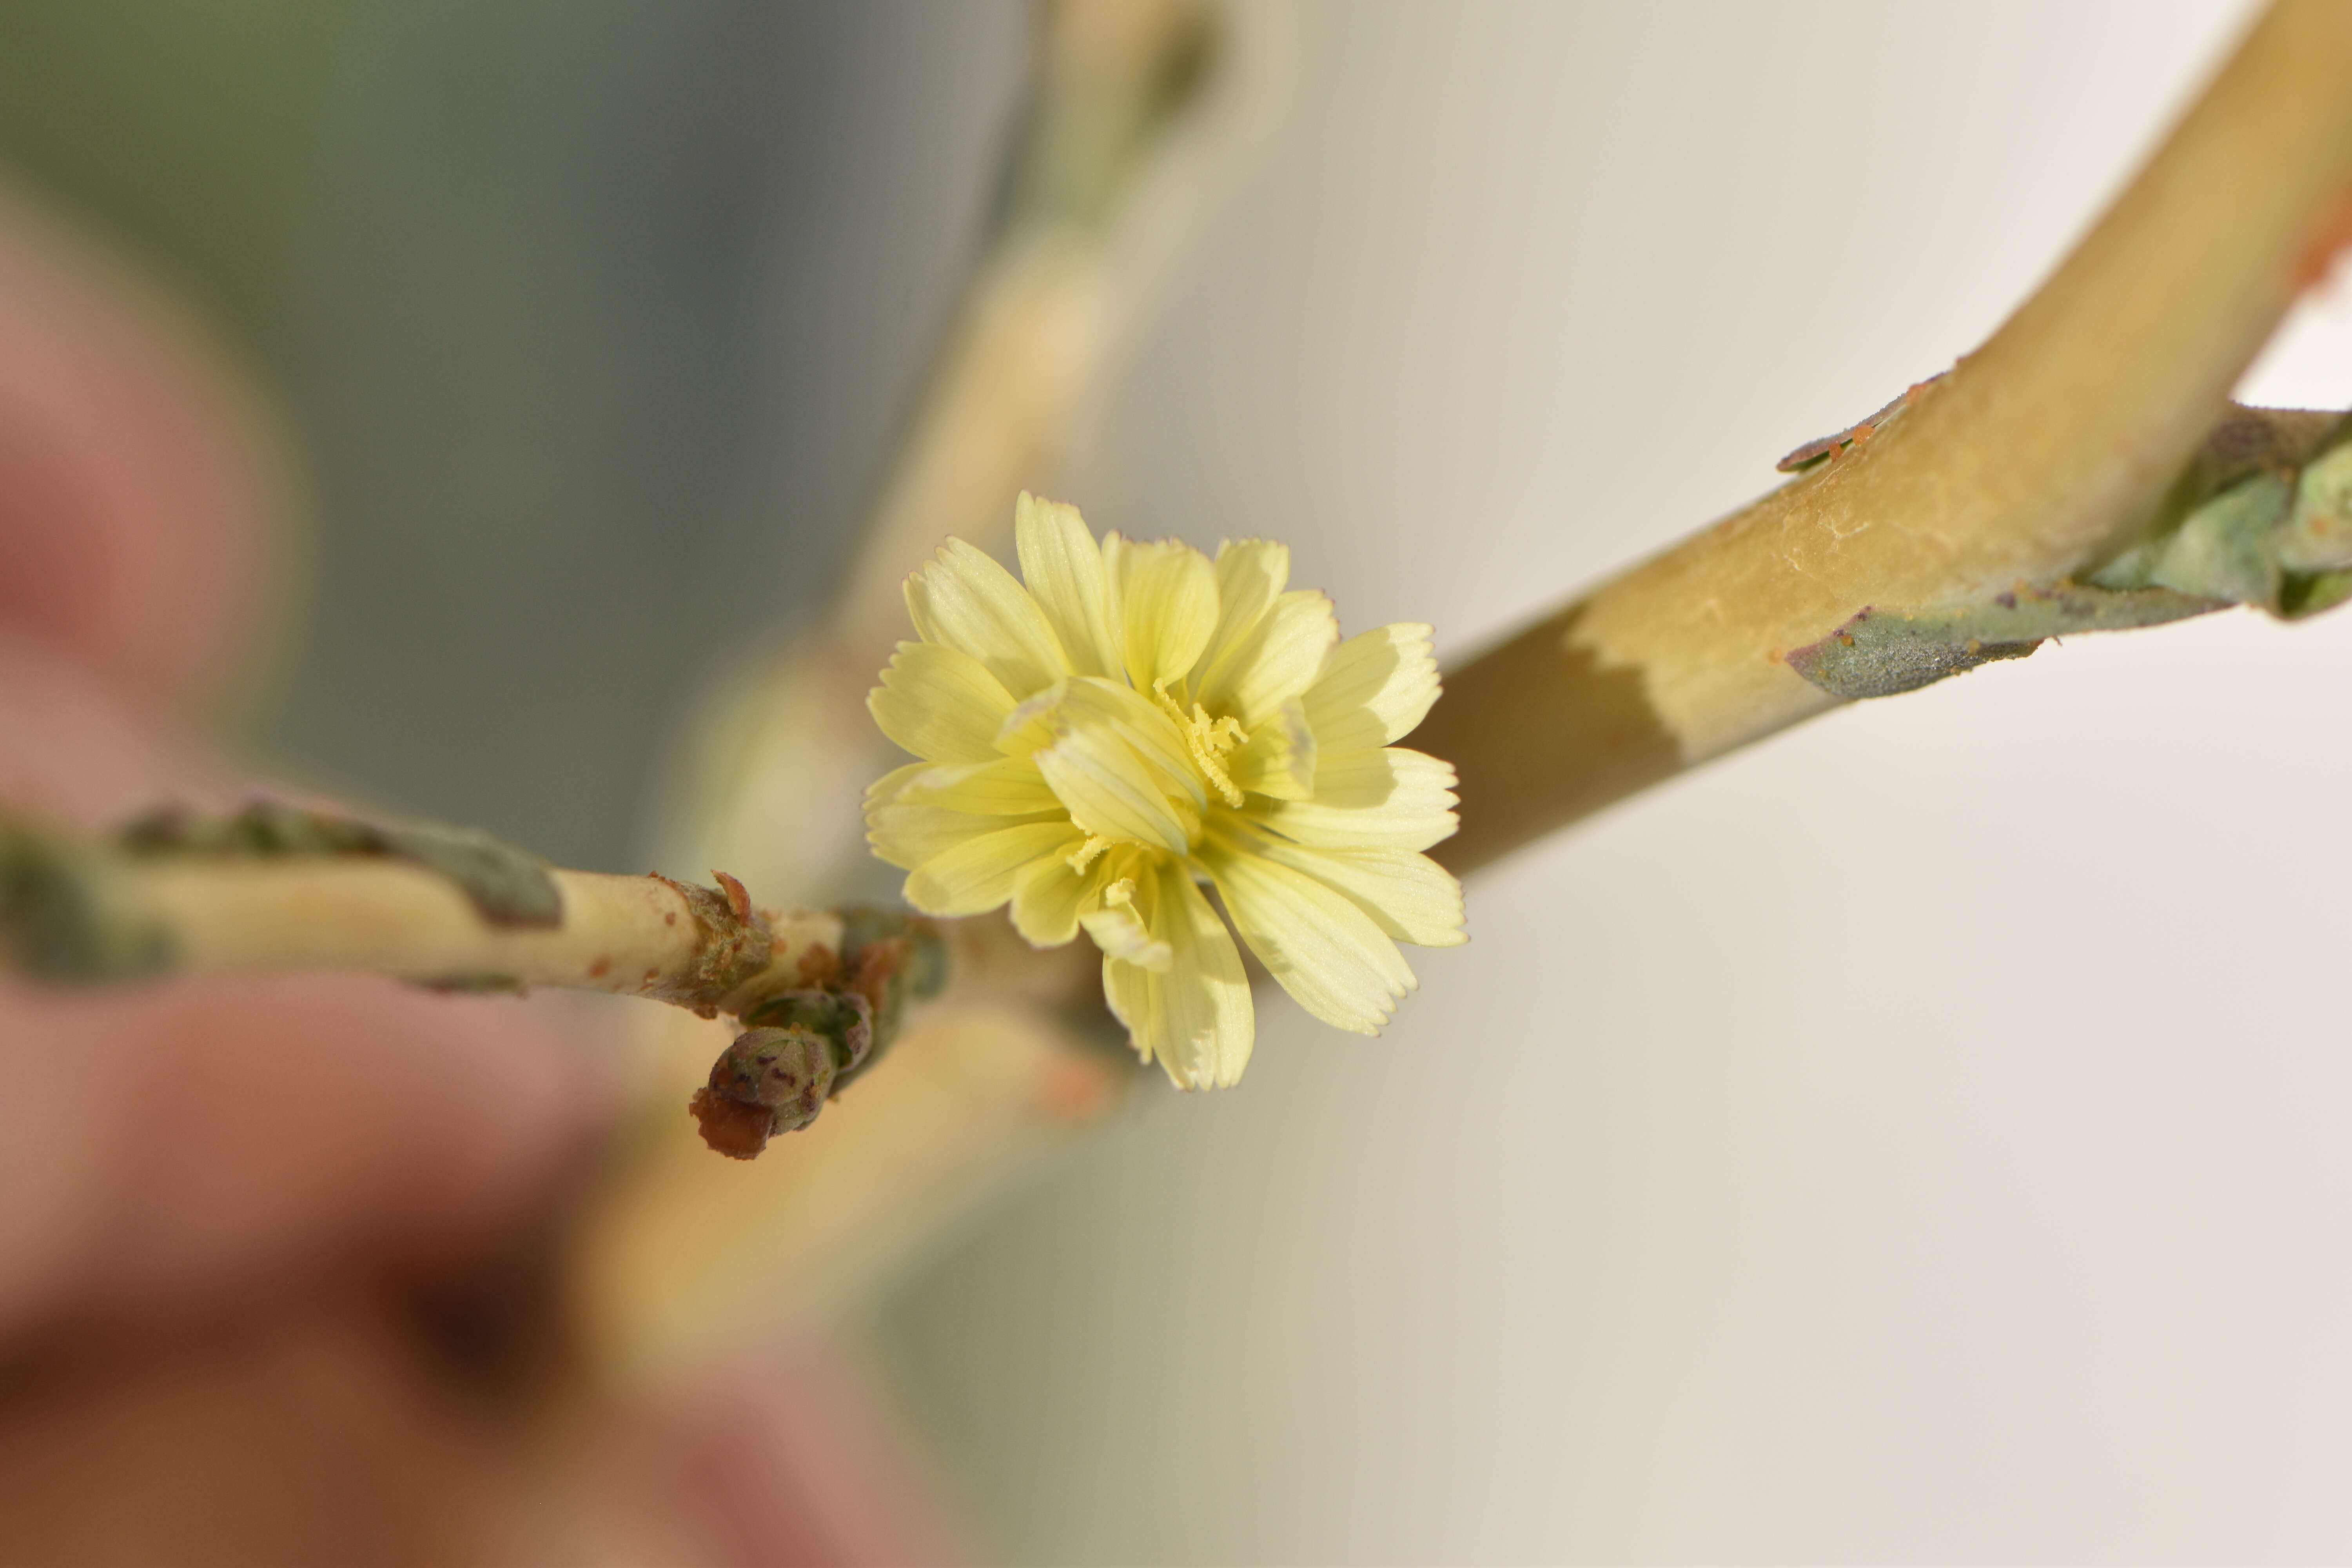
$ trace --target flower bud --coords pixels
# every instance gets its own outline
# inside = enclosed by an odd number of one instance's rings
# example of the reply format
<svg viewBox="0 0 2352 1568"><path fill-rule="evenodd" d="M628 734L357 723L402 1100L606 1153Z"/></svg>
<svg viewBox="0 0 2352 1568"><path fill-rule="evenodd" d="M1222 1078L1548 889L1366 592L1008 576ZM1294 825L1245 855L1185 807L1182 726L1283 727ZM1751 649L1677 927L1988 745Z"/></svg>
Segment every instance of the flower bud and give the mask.
<svg viewBox="0 0 2352 1568"><path fill-rule="evenodd" d="M838 1068L833 1041L800 1024L751 1028L737 1037L713 1066L707 1088L697 1091L689 1105L708 1144L720 1153L741 1160L756 1157L772 1135L803 1129L814 1121L831 1092Z"/></svg>

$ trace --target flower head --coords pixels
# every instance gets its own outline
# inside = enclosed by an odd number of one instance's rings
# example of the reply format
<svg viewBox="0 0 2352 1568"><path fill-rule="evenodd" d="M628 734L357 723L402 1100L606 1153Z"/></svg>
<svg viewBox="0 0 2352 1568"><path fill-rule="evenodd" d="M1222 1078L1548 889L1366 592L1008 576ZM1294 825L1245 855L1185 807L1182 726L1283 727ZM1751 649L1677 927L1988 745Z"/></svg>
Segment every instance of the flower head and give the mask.
<svg viewBox="0 0 2352 1568"><path fill-rule="evenodd" d="M939 916L976 915L1010 902L1015 927L1034 945L1058 946L1085 930L1103 952L1106 997L1139 1051L1184 1089L1232 1085L1243 1073L1255 1035L1249 987L1234 939L1201 888L1211 883L1252 952L1307 1010L1341 1028L1374 1035L1414 981L1395 943L1448 946L1465 941L1459 884L1422 851L1455 830L1452 767L1391 743L1418 724L1440 689L1427 626L1392 624L1341 643L1330 602L1318 592L1287 590L1288 550L1263 541L1225 542L1213 560L1178 541L1094 540L1076 509L1022 494L1015 537L1024 584L974 547L952 539L905 587L919 641L902 643L868 704L886 736L922 760L885 775L867 794L869 840L882 859L909 871L904 895L916 908Z"/></svg>

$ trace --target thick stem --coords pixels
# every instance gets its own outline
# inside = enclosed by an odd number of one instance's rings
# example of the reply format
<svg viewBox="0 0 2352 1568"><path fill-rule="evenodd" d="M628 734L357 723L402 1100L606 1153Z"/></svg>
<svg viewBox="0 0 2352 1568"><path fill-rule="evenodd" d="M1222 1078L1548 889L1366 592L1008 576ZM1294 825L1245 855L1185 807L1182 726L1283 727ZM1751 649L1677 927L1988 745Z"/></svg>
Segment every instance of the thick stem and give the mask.
<svg viewBox="0 0 2352 1568"><path fill-rule="evenodd" d="M2302 288L2325 268L2352 173L2352 8L2332 0L2283 0L2260 23L2135 181L2051 279L2004 326L1874 439L1607 584L1456 671L1414 742L1455 763L1462 777L1463 832L1438 853L1458 870L1469 868L1676 772L1830 708L1838 700L1790 668L1784 656L1830 635L1864 608L1962 604L2018 584L2058 583L2114 555L2153 522L2163 490L2222 411L2228 390Z"/></svg>
<svg viewBox="0 0 2352 1568"><path fill-rule="evenodd" d="M444 990L520 993L537 985L592 990L662 1001L708 1020L725 1015L744 1026L689 1102L709 1148L743 1160L758 1154L774 1132L801 1131L894 1039L908 1005L942 988L953 945L968 962L968 994L1030 994L1035 983L984 943L946 942L930 921L863 907L783 914L754 908L742 884L720 872L716 889L668 879L560 870L476 831L375 823L262 802L232 817L152 815L113 839L95 842L0 819L0 965L53 984L110 984L191 974L334 970L378 973Z"/></svg>

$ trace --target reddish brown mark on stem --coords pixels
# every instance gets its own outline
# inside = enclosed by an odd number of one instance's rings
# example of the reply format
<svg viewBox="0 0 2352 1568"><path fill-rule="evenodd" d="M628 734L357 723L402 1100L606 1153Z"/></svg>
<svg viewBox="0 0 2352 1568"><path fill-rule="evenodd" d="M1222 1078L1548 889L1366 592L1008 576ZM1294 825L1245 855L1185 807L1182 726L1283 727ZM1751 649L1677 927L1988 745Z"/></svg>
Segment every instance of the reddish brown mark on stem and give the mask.
<svg viewBox="0 0 2352 1568"><path fill-rule="evenodd" d="M1808 442L1785 455L1775 467L1779 472L1795 472L1825 457L1834 463L1846 448L1859 450L1881 426L1908 406L1924 389L1943 377L1943 372L1912 385L1906 392L1857 424L1833 435Z"/></svg>
<svg viewBox="0 0 2352 1568"><path fill-rule="evenodd" d="M725 894L730 910L738 921L748 921L751 916L751 905L747 889L738 879L725 872L714 870L714 878Z"/></svg>
<svg viewBox="0 0 2352 1568"><path fill-rule="evenodd" d="M2292 287L2299 294L2326 280L2346 247L2352 247L2352 188L2340 194L2316 222L2311 236L2298 256L2290 273Z"/></svg>

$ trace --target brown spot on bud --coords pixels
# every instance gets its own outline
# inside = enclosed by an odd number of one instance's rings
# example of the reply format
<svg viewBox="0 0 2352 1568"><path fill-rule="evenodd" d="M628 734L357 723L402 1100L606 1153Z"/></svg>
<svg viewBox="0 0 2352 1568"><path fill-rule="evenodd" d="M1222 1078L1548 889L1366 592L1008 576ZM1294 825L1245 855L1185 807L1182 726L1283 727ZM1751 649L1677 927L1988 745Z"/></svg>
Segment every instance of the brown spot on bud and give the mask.
<svg viewBox="0 0 2352 1568"><path fill-rule="evenodd" d="M838 1068L833 1042L812 1028L791 1025L747 1028L715 1062L706 1088L697 1090L688 1104L710 1148L731 1158L749 1159L757 1155L771 1136L804 1128L814 1121L833 1089Z"/></svg>
<svg viewBox="0 0 2352 1568"><path fill-rule="evenodd" d="M772 1114L766 1108L741 1103L713 1093L708 1088L696 1089L688 1108L698 1122L704 1141L710 1149L730 1158L746 1160L755 1158L766 1145L772 1124Z"/></svg>

